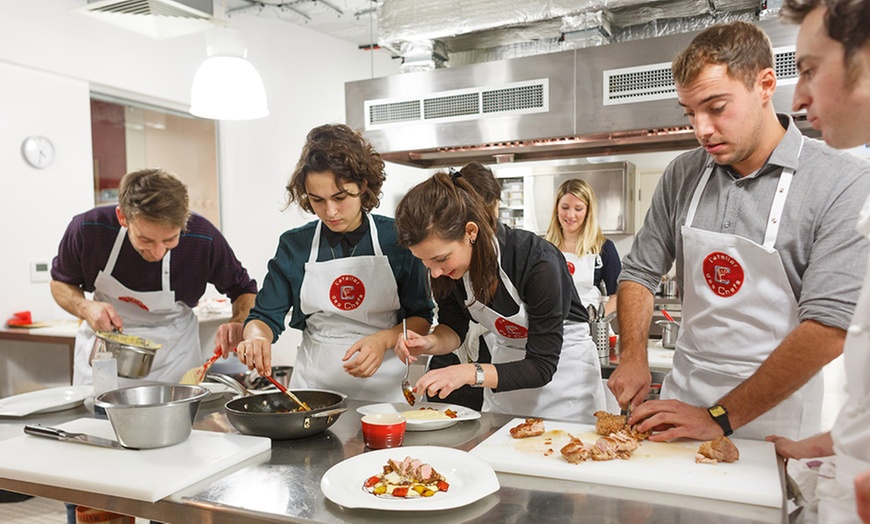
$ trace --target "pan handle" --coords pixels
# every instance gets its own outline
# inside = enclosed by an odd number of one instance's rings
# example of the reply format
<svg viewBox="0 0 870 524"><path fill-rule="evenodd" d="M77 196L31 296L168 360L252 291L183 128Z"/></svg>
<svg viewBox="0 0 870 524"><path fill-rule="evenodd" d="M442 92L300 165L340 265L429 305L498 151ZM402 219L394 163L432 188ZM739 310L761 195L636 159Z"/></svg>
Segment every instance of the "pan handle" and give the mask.
<svg viewBox="0 0 870 524"><path fill-rule="evenodd" d="M253 394L239 382L231 377L220 373L210 373L205 376L213 381L227 386L233 389L243 397L251 396Z"/></svg>
<svg viewBox="0 0 870 524"><path fill-rule="evenodd" d="M337 408L325 411L312 414L306 416L314 418L319 418L331 416L341 414L348 410L346 407Z"/></svg>

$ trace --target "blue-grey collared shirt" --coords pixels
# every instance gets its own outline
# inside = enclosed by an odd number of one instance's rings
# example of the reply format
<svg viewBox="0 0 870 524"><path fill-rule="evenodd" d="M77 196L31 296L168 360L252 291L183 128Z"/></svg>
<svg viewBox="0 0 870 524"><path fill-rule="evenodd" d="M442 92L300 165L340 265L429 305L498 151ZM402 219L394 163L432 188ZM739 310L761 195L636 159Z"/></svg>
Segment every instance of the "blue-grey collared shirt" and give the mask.
<svg viewBox="0 0 870 524"><path fill-rule="evenodd" d="M716 166L703 193L693 224L696 228L740 236L762 244L775 190L783 167L796 169L788 194L775 247L778 251L799 307L799 320L815 320L825 325L847 329L856 304L870 250L870 242L855 231L855 226L862 206L870 193L870 162L833 149L818 140L805 138L801 149L802 135L788 115L778 115L786 133L761 169L741 179L729 166ZM677 156L667 167L656 189L642 228L638 231L630 252L625 258L620 280L638 282L653 291L675 261L677 280L682 295L683 277L683 242L680 227L685 224L689 204L709 157L702 147Z"/></svg>

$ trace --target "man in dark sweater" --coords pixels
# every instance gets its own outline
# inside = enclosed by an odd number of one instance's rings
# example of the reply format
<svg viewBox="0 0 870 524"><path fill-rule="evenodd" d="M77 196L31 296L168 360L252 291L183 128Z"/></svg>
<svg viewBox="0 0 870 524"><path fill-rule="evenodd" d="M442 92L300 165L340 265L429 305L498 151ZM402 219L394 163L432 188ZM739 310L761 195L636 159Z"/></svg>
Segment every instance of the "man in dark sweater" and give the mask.
<svg viewBox="0 0 870 524"><path fill-rule="evenodd" d="M173 175L160 169L146 169L126 174L120 182L118 206L98 207L74 217L60 242L57 257L53 260L51 290L56 301L63 309L84 320L76 339L74 384L91 383L92 377L89 360L97 331L123 330L125 334L135 334L162 344L155 357L148 379L175 382L188 370L203 363L196 318L192 310L210 283L232 300L233 319L220 327L215 342L227 354L241 340L242 324L254 302L257 287L220 232L205 218L189 211L187 187Z"/></svg>

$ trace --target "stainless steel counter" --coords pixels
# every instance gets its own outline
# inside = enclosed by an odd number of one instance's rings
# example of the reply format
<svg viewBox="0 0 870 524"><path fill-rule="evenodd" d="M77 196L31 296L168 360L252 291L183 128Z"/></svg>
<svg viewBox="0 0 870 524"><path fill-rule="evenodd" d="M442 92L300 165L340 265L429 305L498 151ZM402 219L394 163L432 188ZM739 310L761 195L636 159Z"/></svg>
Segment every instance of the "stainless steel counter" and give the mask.
<svg viewBox="0 0 870 524"><path fill-rule="evenodd" d="M422 517L419 513L345 509L326 499L320 489L320 479L332 465L365 451L360 428L360 417L355 410L362 402L349 401L349 410L325 433L308 439L273 442L271 450L154 503L145 502L0 478L0 488L95 507L163 522L184 524L196 522L223 523L323 522L404 522ZM427 522L515 523L578 522L617 522L629 524L681 522L752 523L779 523L787 520L783 510L594 484L498 473L501 490L463 508L431 512L424 515ZM479 420L462 422L452 427L436 431L406 433L405 445L435 445L470 450L514 417L484 412ZM83 406L74 410L23 419L0 419L0 440L19 436L25 423L59 424L89 415L89 410ZM223 413L221 403L206 403L200 411L195 429L234 432Z"/></svg>

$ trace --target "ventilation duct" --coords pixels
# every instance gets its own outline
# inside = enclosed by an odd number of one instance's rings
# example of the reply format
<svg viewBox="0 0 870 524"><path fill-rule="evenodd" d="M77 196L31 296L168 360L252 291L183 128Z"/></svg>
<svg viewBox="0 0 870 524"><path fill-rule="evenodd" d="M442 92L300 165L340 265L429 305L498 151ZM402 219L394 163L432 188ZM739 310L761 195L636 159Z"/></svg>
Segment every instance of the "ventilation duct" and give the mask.
<svg viewBox="0 0 870 524"><path fill-rule="evenodd" d="M526 0L440 0L436 3L404 0L382 0L378 9L378 44L414 64L409 70L419 72L421 64L414 55L406 55L406 50L424 48L427 41L430 47L441 45L446 53L439 53L440 60L428 60L429 68L461 65L543 54L692 31L729 19L740 18L757 20L759 13L769 3L756 0L549 0L545 2L530 2Z"/></svg>
<svg viewBox="0 0 870 524"><path fill-rule="evenodd" d="M86 5L73 10L100 20L141 34L160 39L170 38L206 30L216 25L213 15L213 0L89 0Z"/></svg>

